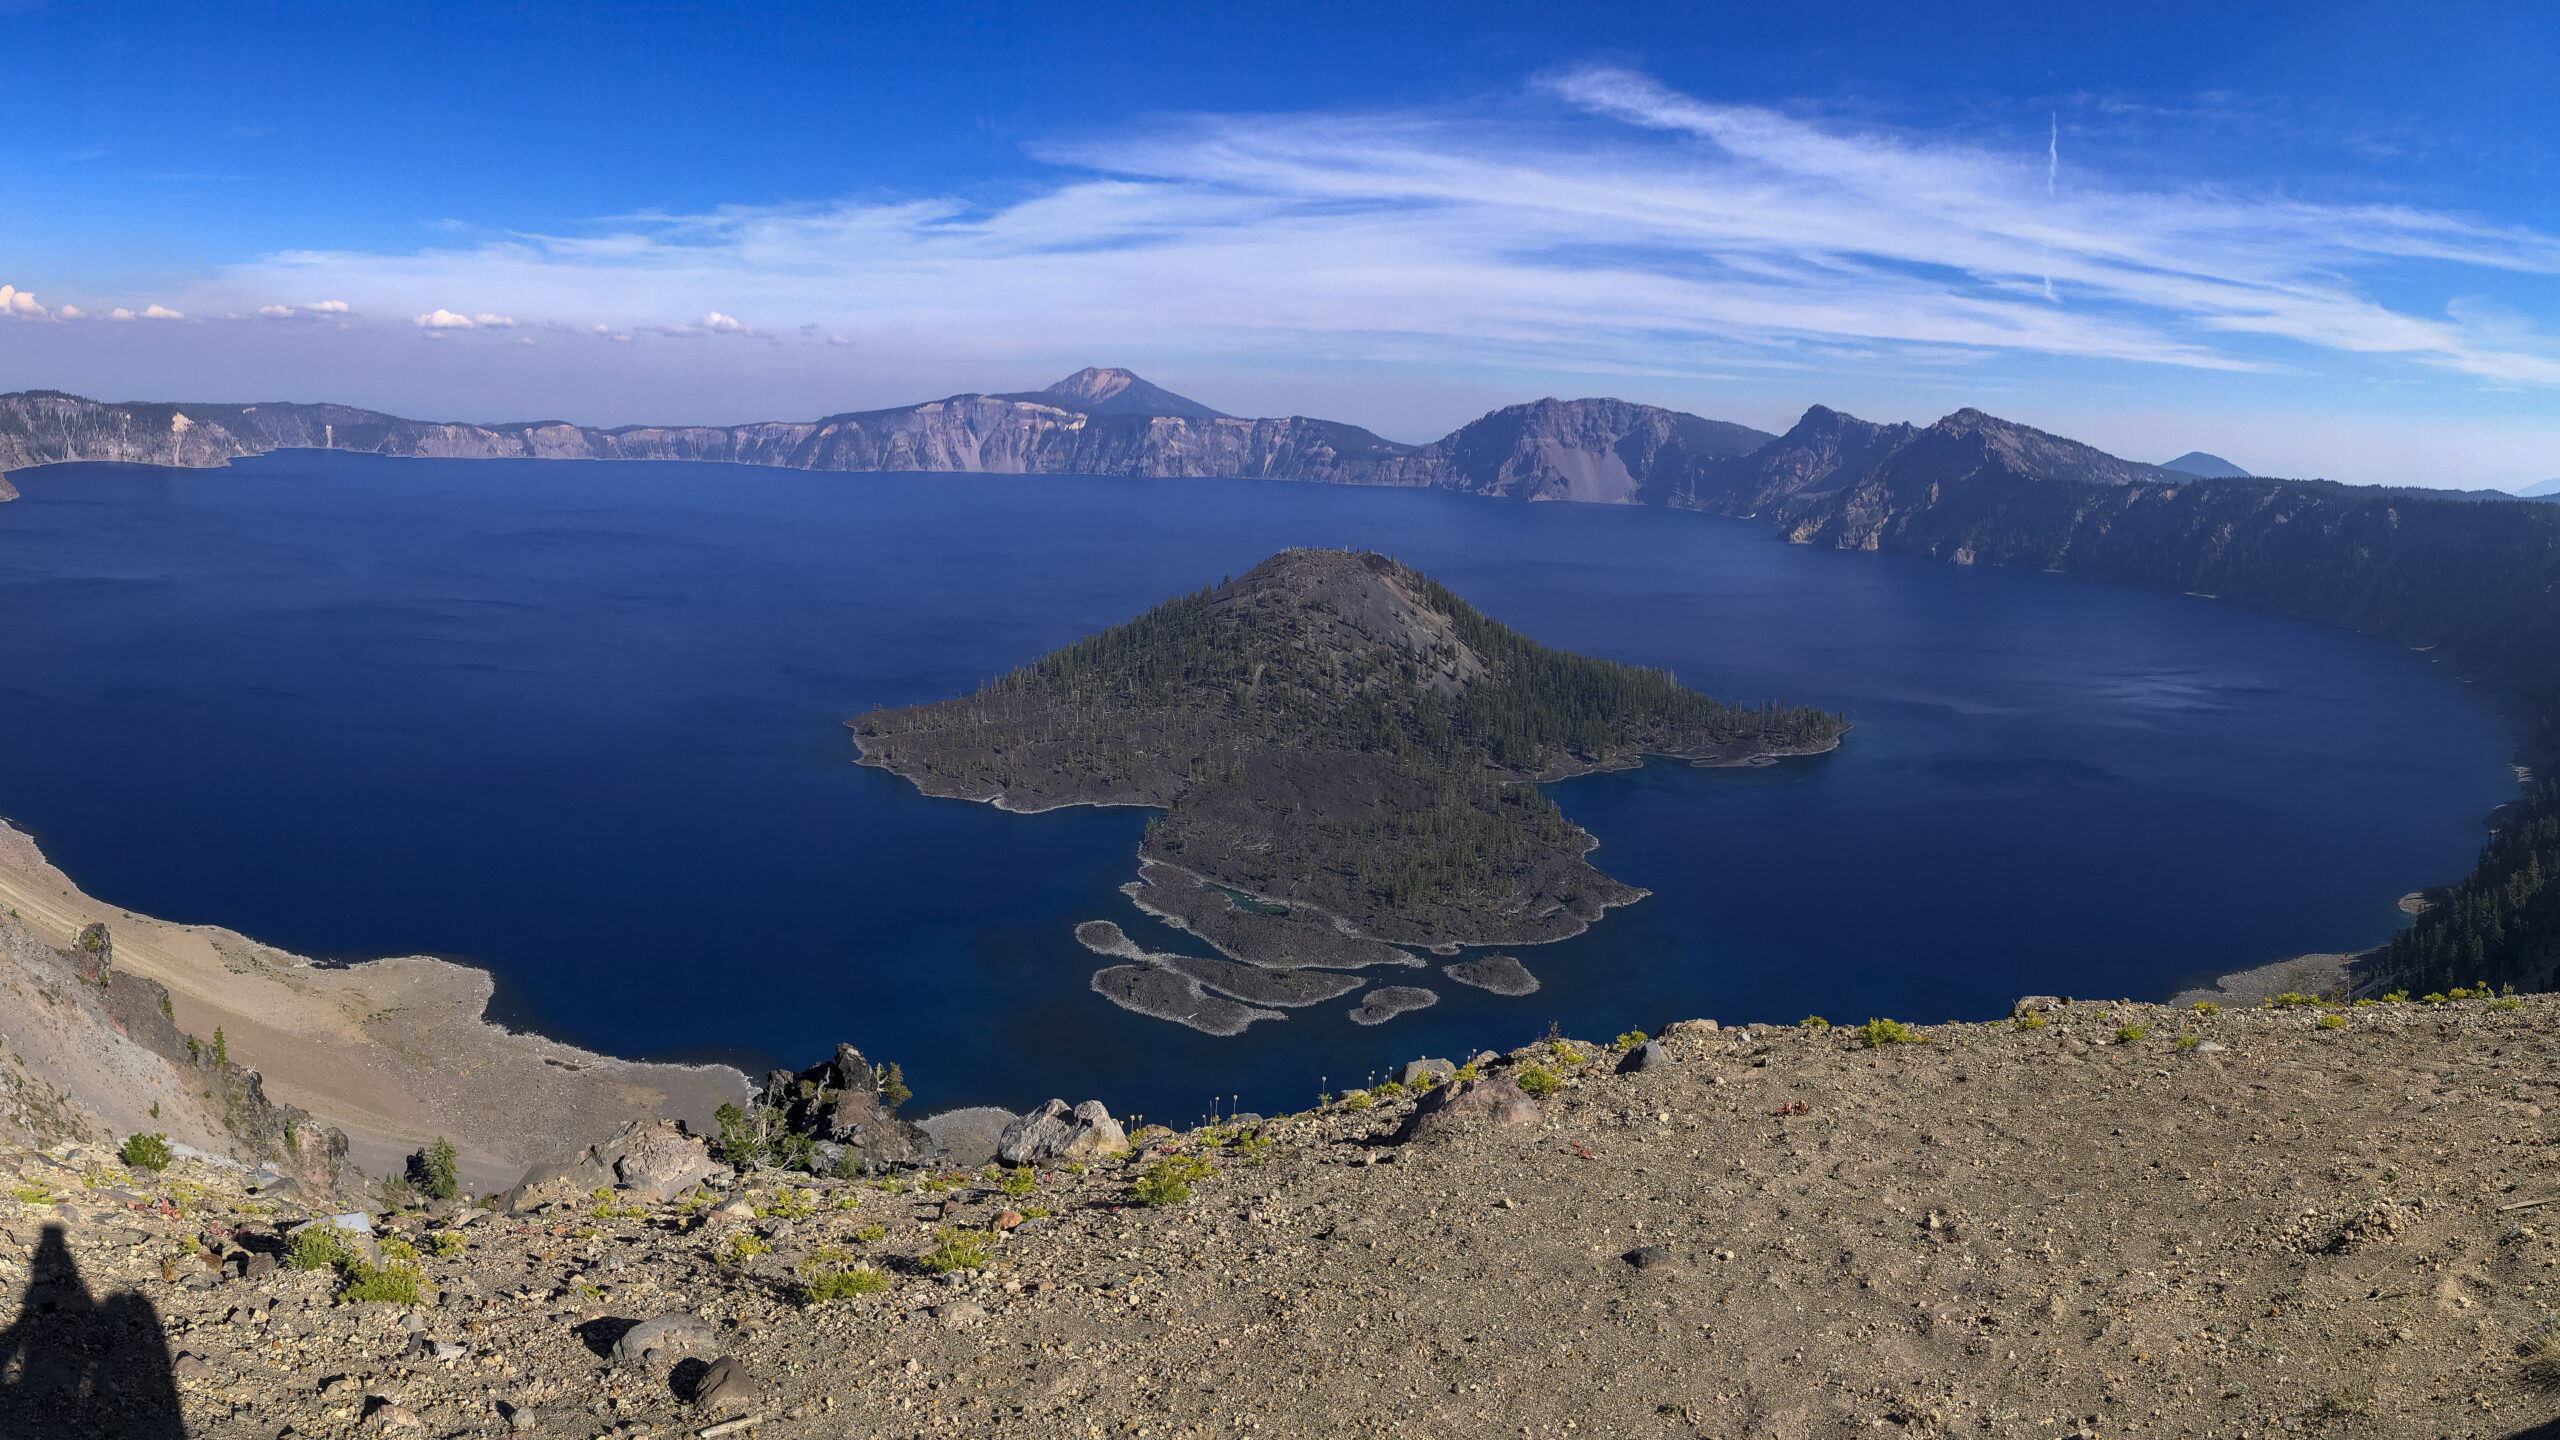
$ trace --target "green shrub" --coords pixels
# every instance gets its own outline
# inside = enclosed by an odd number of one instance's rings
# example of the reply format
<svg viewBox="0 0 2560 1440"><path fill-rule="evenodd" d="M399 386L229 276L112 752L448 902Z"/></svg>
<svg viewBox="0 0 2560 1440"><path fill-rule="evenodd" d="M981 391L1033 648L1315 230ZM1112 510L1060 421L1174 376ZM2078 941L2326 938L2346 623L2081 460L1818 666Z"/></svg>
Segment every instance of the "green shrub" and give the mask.
<svg viewBox="0 0 2560 1440"><path fill-rule="evenodd" d="M1549 1048L1552 1055L1559 1063L1569 1066L1580 1065L1588 1058L1561 1040L1549 1041Z"/></svg>
<svg viewBox="0 0 2560 1440"><path fill-rule="evenodd" d="M944 1227L937 1232L937 1242L934 1249L921 1258L922 1267L936 1274L983 1267L989 1257L989 1239L985 1234L952 1227Z"/></svg>
<svg viewBox="0 0 2560 1440"><path fill-rule="evenodd" d="M754 1207L758 1218L777 1218L791 1220L805 1218L817 1212L817 1196L814 1190L796 1190L786 1187L778 1191L771 1203Z"/></svg>
<svg viewBox="0 0 2560 1440"><path fill-rule="evenodd" d="M50 1189L41 1183L33 1181L23 1181L11 1189L11 1196L23 1203L39 1205L51 1205L54 1201Z"/></svg>
<svg viewBox="0 0 2560 1440"><path fill-rule="evenodd" d="M2441 993L2431 992L2421 997L2420 1003L2434 1005L2439 1005L2447 1003L2447 996Z"/></svg>
<svg viewBox="0 0 2560 1440"><path fill-rule="evenodd" d="M885 1292L891 1288L891 1281L880 1270L867 1265L854 1265L820 1272L807 1279L800 1287L799 1298L802 1304L815 1304Z"/></svg>
<svg viewBox="0 0 2560 1440"><path fill-rule="evenodd" d="M1395 1080L1387 1080L1370 1087L1370 1092L1373 1097L1386 1097L1390 1098L1403 1093L1407 1087L1402 1082Z"/></svg>
<svg viewBox="0 0 2560 1440"><path fill-rule="evenodd" d="M458 1150L449 1139L439 1136L414 1157L413 1166L417 1187L432 1199L453 1200L460 1195L459 1160Z"/></svg>
<svg viewBox="0 0 2560 1440"><path fill-rule="evenodd" d="M1476 1064L1469 1062L1459 1066L1451 1078L1453 1082L1472 1081L1482 1077L1480 1069Z"/></svg>
<svg viewBox="0 0 2560 1440"><path fill-rule="evenodd" d="M120 1158L129 1167L157 1172L165 1170L172 1161L173 1155L165 1135L136 1133L128 1137L121 1147Z"/></svg>
<svg viewBox="0 0 2560 1440"><path fill-rule="evenodd" d="M2521 1009L2523 1002L2520 998L2510 996L2492 999L2487 1002L2486 1008L2493 1011L2509 1011Z"/></svg>
<svg viewBox="0 0 2560 1440"><path fill-rule="evenodd" d="M637 1204L617 1204L607 1201L593 1206L590 1211L591 1218L602 1220L615 1220L644 1218L648 1212L645 1206Z"/></svg>
<svg viewBox="0 0 2560 1440"><path fill-rule="evenodd" d="M2279 1009L2313 1007L2318 1003L2316 998L2289 991L2278 994L2265 1002L2265 1007Z"/></svg>
<svg viewBox="0 0 2560 1440"><path fill-rule="evenodd" d="M1003 1178L1001 1188L1008 1196L1019 1198L1034 1194L1037 1188L1037 1175L1031 1167L1026 1166L1007 1171Z"/></svg>
<svg viewBox="0 0 2560 1440"><path fill-rule="evenodd" d="M2145 1027L2138 1025L2124 1025L2115 1032L2115 1042L2119 1044L2132 1044L2143 1040L2147 1033Z"/></svg>
<svg viewBox="0 0 2560 1440"><path fill-rule="evenodd" d="M2048 1023L2042 1015L2032 1013L2016 1018L2013 1022L2013 1029L2021 1031L2028 1031L2045 1028Z"/></svg>
<svg viewBox="0 0 2560 1440"><path fill-rule="evenodd" d="M435 1232L431 1237L437 1257L449 1259L461 1256L466 1248L465 1238L459 1231L446 1230Z"/></svg>
<svg viewBox="0 0 2560 1440"><path fill-rule="evenodd" d="M2221 1008L2218 1003L2211 1000L2200 1000L2191 1007L2198 1015L2211 1016L2221 1014Z"/></svg>
<svg viewBox="0 0 2560 1440"><path fill-rule="evenodd" d="M1368 1092L1356 1089L1345 1093L1341 1103L1344 1108L1357 1111L1371 1108L1375 1102Z"/></svg>
<svg viewBox="0 0 2560 1440"><path fill-rule="evenodd" d="M2383 1003L2407 1003L2409 999L2407 991L2404 989L2388 992L2381 997Z"/></svg>
<svg viewBox="0 0 2560 1440"><path fill-rule="evenodd" d="M1613 1049L1621 1053L1633 1050L1645 1043L1650 1037L1640 1030L1633 1030L1617 1035L1612 1043Z"/></svg>
<svg viewBox="0 0 2560 1440"><path fill-rule="evenodd" d="M729 1265L743 1265L755 1256L773 1253L771 1245L760 1237L748 1231L740 1230L733 1233L718 1252L718 1258Z"/></svg>
<svg viewBox="0 0 2560 1440"><path fill-rule="evenodd" d="M1214 1174L1214 1168L1202 1159L1175 1155L1166 1157L1148 1168L1131 1186L1131 1197L1141 1206L1160 1207L1182 1203L1191 1197L1190 1182L1204 1180Z"/></svg>
<svg viewBox="0 0 2560 1440"><path fill-rule="evenodd" d="M417 1250L404 1239L396 1235L386 1235L379 1243L379 1251L388 1262L412 1263L420 1259Z"/></svg>
<svg viewBox="0 0 2560 1440"><path fill-rule="evenodd" d="M1020 1213L1025 1220L1047 1218L1053 1213L1045 1207L1031 1206L1020 1207Z"/></svg>
<svg viewBox="0 0 2560 1440"><path fill-rule="evenodd" d="M2175 1043L2174 1048L2182 1052L2194 1050L2200 1043L2200 1037L2192 1034L2188 1034L2179 1036Z"/></svg>
<svg viewBox="0 0 2560 1440"><path fill-rule="evenodd" d="M1819 1015L1808 1015L1800 1024L1800 1028L1819 1030L1831 1028L1830 1021Z"/></svg>
<svg viewBox="0 0 2560 1440"><path fill-rule="evenodd" d="M298 1232L287 1263L298 1272L332 1269L348 1263L361 1263L361 1257L332 1225L323 1222Z"/></svg>
<svg viewBox="0 0 2560 1440"><path fill-rule="evenodd" d="M338 1303L381 1303L415 1306L424 1304L420 1272L411 1265L393 1265L376 1269L359 1263L337 1296Z"/></svg>
<svg viewBox="0 0 2560 1440"><path fill-rule="evenodd" d="M1555 1074L1543 1067L1535 1064L1527 1064L1522 1066L1514 1078L1516 1084L1525 1093L1535 1098L1542 1099L1552 1095L1562 1088L1562 1082Z"/></svg>
<svg viewBox="0 0 2560 1440"><path fill-rule="evenodd" d="M2322 1014L2317 1023L2317 1027L2323 1029L2332 1029L2341 1028L2347 1024L2345 1016L2332 1012Z"/></svg>
<svg viewBox="0 0 2560 1440"><path fill-rule="evenodd" d="M1872 1018L1860 1030L1861 1043L1867 1048L1878 1048L1898 1044L1926 1044L1930 1041L1911 1027L1892 1019Z"/></svg>
<svg viewBox="0 0 2560 1440"><path fill-rule="evenodd" d="M862 1227L854 1232L854 1239L865 1244L876 1243L885 1238L887 1233L885 1225L874 1223Z"/></svg>

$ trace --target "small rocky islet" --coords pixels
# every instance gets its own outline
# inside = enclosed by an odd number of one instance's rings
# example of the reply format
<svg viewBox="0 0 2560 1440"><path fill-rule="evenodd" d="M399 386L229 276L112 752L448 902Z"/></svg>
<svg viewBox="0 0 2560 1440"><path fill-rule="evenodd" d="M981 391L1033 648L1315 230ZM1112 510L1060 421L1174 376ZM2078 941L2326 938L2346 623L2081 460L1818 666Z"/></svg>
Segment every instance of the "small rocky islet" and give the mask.
<svg viewBox="0 0 2560 1440"><path fill-rule="evenodd" d="M1559 1038L1458 1063L1425 1059L1300 1114L1125 1129L1098 1104L1047 1103L1007 1125L992 1163L910 1148L923 1144L857 1051L772 1078L713 1140L641 1121L487 1199L392 1197L348 1174L335 1195L196 1151L136 1167L99 1142L0 1146L0 1273L19 1293L0 1333L0 1433L73 1437L839 1436L1429 1433L1459 1435L2171 1434L2518 1435L2550 1419L2559 1166L2545 1107L2560 1098L2560 998L2355 1006L2280 1005L2232 1014L2038 998L1996 1024L1849 1028L1682 1023L1607 1044Z"/></svg>
<svg viewBox="0 0 2560 1440"><path fill-rule="evenodd" d="M1155 806L1127 893L1139 912L1199 939L1223 961L1146 951L1106 920L1078 928L1086 947L1127 962L1096 972L1092 988L1121 1006L1221 1036L1361 988L1360 970L1425 966L1421 954L1564 939L1642 894L1587 863L1597 839L1565 818L1537 786L1660 756L1702 765L1745 765L1833 749L1848 726L1841 716L1805 707L1727 705L1679 685L1666 673L1552 650L1492 621L1425 576L1375 553L1291 549L1239 576L1066 647L953 701L870 712L849 721L863 764L889 769L929 793L1031 812L1080 803ZM1368 991L1348 1013L1356 1024L1376 1024L1439 999L1428 987L1397 983ZM1496 956L1450 968L1451 979L1509 996L1537 988L1514 957Z"/></svg>

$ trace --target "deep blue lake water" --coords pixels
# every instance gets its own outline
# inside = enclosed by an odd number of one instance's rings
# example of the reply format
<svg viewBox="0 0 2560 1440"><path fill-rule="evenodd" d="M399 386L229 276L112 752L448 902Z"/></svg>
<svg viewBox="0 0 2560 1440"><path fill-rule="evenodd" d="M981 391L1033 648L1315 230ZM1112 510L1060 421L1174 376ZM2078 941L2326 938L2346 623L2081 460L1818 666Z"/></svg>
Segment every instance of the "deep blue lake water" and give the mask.
<svg viewBox="0 0 2560 1440"><path fill-rule="evenodd" d="M306 955L449 954L497 972L507 1017L612 1053L812 1064L841 1038L905 1065L923 1108L1101 1097L1117 1111L1187 1122L1218 1100L1289 1110L1409 1057L1520 1045L1556 1024L1593 1038L1697 1014L1732 1020L1985 1018L2027 992L2159 998L2180 977L2386 938L2399 894L2466 870L2488 808L2513 794L2504 724L2476 697L2396 647L2232 607L2042 575L1784 546L1755 524L1682 514L1259 482L803 473L710 465L401 461L300 452L195 473L81 464L25 473L0 522L0 806L94 895L147 914L225 925ZM1596 864L1655 893L1572 941L1519 951L1546 988L1513 1001L1434 979L1443 1003L1369 1030L1347 1023L1348 998L1221 1040L1121 1011L1091 992L1075 922L1110 917L1154 949L1183 945L1123 899L1143 812L1073 810L1028 818L918 795L903 780L856 766L841 720L869 706L934 700L1293 544L1389 551L1543 642L1672 670L1711 694L1842 708L1857 726L1836 755L1753 772L1652 767L1555 786L1558 803L1602 840Z"/></svg>

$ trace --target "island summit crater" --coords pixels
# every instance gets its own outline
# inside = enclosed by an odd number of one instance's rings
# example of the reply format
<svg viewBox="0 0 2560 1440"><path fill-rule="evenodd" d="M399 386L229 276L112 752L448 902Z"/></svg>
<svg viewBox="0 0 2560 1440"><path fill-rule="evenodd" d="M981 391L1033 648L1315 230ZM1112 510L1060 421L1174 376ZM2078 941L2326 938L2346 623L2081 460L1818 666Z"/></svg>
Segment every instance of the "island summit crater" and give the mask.
<svg viewBox="0 0 2560 1440"><path fill-rule="evenodd" d="M1361 989L1364 968L1423 966L1417 949L1451 957L1463 946L1527 945L1563 939L1643 894L1587 863L1597 839L1567 819L1537 786L1659 756L1705 766L1752 765L1834 749L1848 728L1843 716L1804 706L1731 706L1679 685L1670 673L1554 650L1482 615L1443 586L1381 554L1300 549L1281 552L1240 578L1172 600L948 701L869 712L848 721L863 762L903 776L928 795L982 801L1022 813L1078 804L1154 806L1128 895L1141 910L1198 937L1225 959L1146 952L1106 919L1077 927L1086 947L1126 962L1097 972L1093 988L1125 1007L1220 1035ZM1350 1014L1371 1025L1437 1001L1430 989L1399 984L1374 991ZM1516 959L1449 967L1452 979L1515 995L1536 987Z"/></svg>

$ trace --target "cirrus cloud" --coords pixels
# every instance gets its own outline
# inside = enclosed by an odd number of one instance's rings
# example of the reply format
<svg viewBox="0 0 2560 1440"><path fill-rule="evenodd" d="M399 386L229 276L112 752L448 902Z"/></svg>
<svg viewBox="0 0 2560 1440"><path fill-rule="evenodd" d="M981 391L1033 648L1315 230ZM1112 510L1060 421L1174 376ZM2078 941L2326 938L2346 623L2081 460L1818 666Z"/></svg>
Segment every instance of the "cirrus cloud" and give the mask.
<svg viewBox="0 0 2560 1440"><path fill-rule="evenodd" d="M460 292L551 322L677 336L746 331L727 306L866 338L931 336L995 353L1145 341L1206 350L1469 364L1491 355L1531 364L1699 373L1867 360L1942 366L2018 355L2238 373L2345 362L2421 368L2501 385L2560 385L2560 342L2530 325L2484 323L2451 302L2510 277L2560 275L2560 240L2537 231L2404 206L2329 204L2218 187L2144 188L2073 170L2058 134L2009 150L1704 100L1627 69L1582 68L1551 76L1488 115L1405 112L1188 117L1098 138L1034 146L1059 179L1028 197L992 208L944 198L636 215L573 234L522 233L474 247L407 252L291 251L235 268L225 283L266 293L326 289L380 310ZM489 322L438 307L413 323L464 331Z"/></svg>

